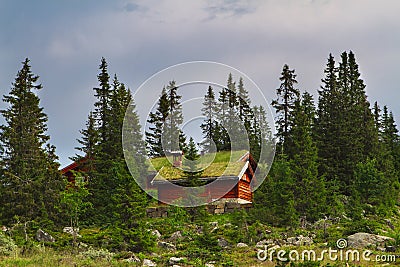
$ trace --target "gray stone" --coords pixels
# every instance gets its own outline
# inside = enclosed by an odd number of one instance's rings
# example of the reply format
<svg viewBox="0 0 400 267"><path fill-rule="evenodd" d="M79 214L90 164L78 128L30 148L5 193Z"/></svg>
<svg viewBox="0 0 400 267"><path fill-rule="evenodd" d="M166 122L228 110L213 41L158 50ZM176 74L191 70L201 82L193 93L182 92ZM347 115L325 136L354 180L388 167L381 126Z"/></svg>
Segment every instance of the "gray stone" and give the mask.
<svg viewBox="0 0 400 267"><path fill-rule="evenodd" d="M130 257L123 260L124 262L135 263L139 263L140 261L140 260L137 256L133 254L133 255L130 256Z"/></svg>
<svg viewBox="0 0 400 267"><path fill-rule="evenodd" d="M228 246L228 242L223 238L219 238L218 241L218 245L223 248L229 247Z"/></svg>
<svg viewBox="0 0 400 267"><path fill-rule="evenodd" d="M143 266L146 266L153 267L158 265L154 262L148 259L144 259L143 262Z"/></svg>
<svg viewBox="0 0 400 267"><path fill-rule="evenodd" d="M154 235L157 239L161 238L162 235L160 233L157 229L153 230L152 229L151 234Z"/></svg>
<svg viewBox="0 0 400 267"><path fill-rule="evenodd" d="M248 245L244 243L240 243L242 242L238 243L237 242L237 247L240 248L248 247Z"/></svg>
<svg viewBox="0 0 400 267"><path fill-rule="evenodd" d="M172 265L173 265L182 261L183 259L184 261L184 258L176 257L171 257L169 260L169 264Z"/></svg>
<svg viewBox="0 0 400 267"><path fill-rule="evenodd" d="M384 220L389 227L389 229L390 227L393 231L394 229L395 228L390 219L384 219Z"/></svg>
<svg viewBox="0 0 400 267"><path fill-rule="evenodd" d="M218 222L216 221L208 223L210 224L210 226L214 227L218 227Z"/></svg>
<svg viewBox="0 0 400 267"><path fill-rule="evenodd" d="M301 244L300 245L308 246L312 244L313 242L312 238L308 237L303 237L301 234L297 239L299 240L297 241Z"/></svg>
<svg viewBox="0 0 400 267"><path fill-rule="evenodd" d="M181 231L178 231L174 232L168 240L171 241L175 241L179 240L183 238Z"/></svg>
<svg viewBox="0 0 400 267"><path fill-rule="evenodd" d="M396 251L396 247L394 246L386 246L385 251L388 252L395 252Z"/></svg>
<svg viewBox="0 0 400 267"><path fill-rule="evenodd" d="M226 211L223 209L215 209L214 212L216 214L222 214Z"/></svg>
<svg viewBox="0 0 400 267"><path fill-rule="evenodd" d="M174 246L173 244L166 242L160 241L159 243L158 241L158 246L161 248L171 250L176 250L175 244Z"/></svg>
<svg viewBox="0 0 400 267"><path fill-rule="evenodd" d="M81 235L79 235L79 228L68 227L64 227L63 230L64 233L67 233L73 235L73 236L76 235L77 237L81 237Z"/></svg>
<svg viewBox="0 0 400 267"><path fill-rule="evenodd" d="M55 242L55 239L49 234L40 229L38 229L36 233L36 239L40 242Z"/></svg>
<svg viewBox="0 0 400 267"><path fill-rule="evenodd" d="M375 246L382 245L387 242L390 241L394 241L394 239L389 237L378 235L366 233L355 233L355 234L348 236L347 240L348 242L348 247L355 248L365 248L369 246Z"/></svg>

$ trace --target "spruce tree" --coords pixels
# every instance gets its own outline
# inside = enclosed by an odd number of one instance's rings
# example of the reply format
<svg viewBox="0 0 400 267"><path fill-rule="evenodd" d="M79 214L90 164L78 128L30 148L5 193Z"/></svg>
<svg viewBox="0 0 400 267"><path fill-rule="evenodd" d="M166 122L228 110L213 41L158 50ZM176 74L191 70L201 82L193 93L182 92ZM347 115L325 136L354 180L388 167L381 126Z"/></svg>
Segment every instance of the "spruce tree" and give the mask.
<svg viewBox="0 0 400 267"><path fill-rule="evenodd" d="M147 122L150 124L146 133L146 141L149 154L153 156L164 156L166 152L181 150L185 150L186 137L180 129L180 127L183 121L182 106L180 102L182 97L177 92L178 88L175 81L170 81L167 87L163 88L161 95L159 99L156 111L149 114L149 118Z"/></svg>
<svg viewBox="0 0 400 267"><path fill-rule="evenodd" d="M201 144L203 148L204 152L212 152L215 144L217 142L216 137L218 137L216 121L217 113L218 112L217 108L217 104L215 99L215 95L212 86L208 86L207 94L204 97L203 107L202 110L203 114L206 118L201 125L202 132L205 139Z"/></svg>
<svg viewBox="0 0 400 267"><path fill-rule="evenodd" d="M188 182L190 186L194 186L198 185L198 181L197 179L200 173L198 170L197 166L196 161L199 157L199 155L198 150L194 141L192 137L190 137L189 141L185 155L185 159L183 167L184 172L188 180Z"/></svg>
<svg viewBox="0 0 400 267"><path fill-rule="evenodd" d="M24 60L22 68L18 73L9 94L3 97L3 101L10 106L6 109L1 111L6 124L1 126L0 138L3 148L2 158L4 171L1 177L1 205L2 221L9 224L15 215L23 222L34 220L44 221L48 219L56 221L58 217L55 210L59 203L59 194L63 187L62 179L58 171L59 164L56 162L55 147L48 143L50 137L46 134L47 128L47 116L40 105L40 100L34 91L42 89L42 85L38 83L39 76L32 74L29 58Z"/></svg>
<svg viewBox="0 0 400 267"><path fill-rule="evenodd" d="M99 65L100 72L97 77L99 82L99 87L94 88L95 92L95 97L97 98L97 102L95 104L96 109L95 110L95 115L98 122L99 132L99 138L101 142L107 141L108 136L107 129L110 119L112 119L109 113L110 92L111 85L110 87L109 81L110 77L108 73L108 65L104 57L102 57L100 67Z"/></svg>
<svg viewBox="0 0 400 267"><path fill-rule="evenodd" d="M286 142L288 138L288 134L291 126L292 120L292 113L294 106L295 101L300 97L299 90L295 87L297 83L296 77L295 70L290 70L289 66L285 64L282 71L280 79L281 83L280 87L276 90L278 98L276 100L272 101L272 105L275 109L278 117L277 120L277 127L278 149L279 153L283 154L286 153Z"/></svg>
<svg viewBox="0 0 400 267"><path fill-rule="evenodd" d="M218 111L219 109L218 115L219 121L217 129L218 131L218 138L216 138L216 143L217 151L226 151L230 150L230 139L227 131L228 123L228 119L230 110L229 105L229 92L228 88L223 87L219 93L218 102Z"/></svg>
<svg viewBox="0 0 400 267"><path fill-rule="evenodd" d="M326 195L324 178L318 175L318 165L317 161L318 157L317 148L312 138L312 132L311 128L313 119L310 115L314 109L313 103L310 99L308 94L304 94L302 101L296 101L293 112L293 124L289 132L291 142L288 148L288 156L290 160L290 166L293 171L294 181L294 191L295 207L299 215L305 217L309 220L314 221L321 218L322 213L326 211Z"/></svg>
<svg viewBox="0 0 400 267"><path fill-rule="evenodd" d="M162 134L164 131L165 123L169 113L169 103L167 94L165 86L162 91L157 104L157 108L155 112L151 112L147 121L150 125L148 131L146 131L146 143L148 151L151 156L156 157L164 156L165 152L163 148L161 138L162 140Z"/></svg>

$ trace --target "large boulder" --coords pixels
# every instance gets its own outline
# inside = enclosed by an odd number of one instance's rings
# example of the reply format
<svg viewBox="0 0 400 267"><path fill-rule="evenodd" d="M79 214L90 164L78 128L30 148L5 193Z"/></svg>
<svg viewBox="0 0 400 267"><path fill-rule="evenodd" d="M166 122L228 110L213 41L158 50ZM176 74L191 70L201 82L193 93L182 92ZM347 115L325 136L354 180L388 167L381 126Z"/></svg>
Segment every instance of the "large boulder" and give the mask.
<svg viewBox="0 0 400 267"><path fill-rule="evenodd" d="M54 236L53 238L50 234L49 234L40 229L38 229L36 233L36 239L40 242L55 242Z"/></svg>
<svg viewBox="0 0 400 267"><path fill-rule="evenodd" d="M355 233L355 234L348 236L347 240L348 244L347 243L348 247L357 248L364 248L370 246L381 246L385 244L386 242L390 241L394 241L394 239L393 238L384 236L366 233Z"/></svg>

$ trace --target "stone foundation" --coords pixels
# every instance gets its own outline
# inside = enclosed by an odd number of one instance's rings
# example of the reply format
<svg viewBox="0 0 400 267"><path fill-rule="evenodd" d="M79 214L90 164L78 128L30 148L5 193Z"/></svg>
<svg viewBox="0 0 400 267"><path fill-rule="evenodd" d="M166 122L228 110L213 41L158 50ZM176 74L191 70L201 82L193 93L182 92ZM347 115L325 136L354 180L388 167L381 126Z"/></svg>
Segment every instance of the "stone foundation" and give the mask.
<svg viewBox="0 0 400 267"><path fill-rule="evenodd" d="M218 200L211 203L206 206L207 211L211 214L219 214L230 213L236 211L240 209L244 209L247 211L252 207L252 203L241 199L224 199L222 200ZM146 209L147 216L150 218L154 218L167 217L168 215L168 206L159 206L157 207L151 207Z"/></svg>

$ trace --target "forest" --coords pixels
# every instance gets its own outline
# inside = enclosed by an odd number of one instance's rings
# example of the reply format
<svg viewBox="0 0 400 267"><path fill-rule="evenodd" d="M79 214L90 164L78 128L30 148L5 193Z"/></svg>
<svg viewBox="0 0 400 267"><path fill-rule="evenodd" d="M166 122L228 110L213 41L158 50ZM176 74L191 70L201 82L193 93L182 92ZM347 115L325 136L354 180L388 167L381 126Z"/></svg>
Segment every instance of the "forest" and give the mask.
<svg viewBox="0 0 400 267"><path fill-rule="evenodd" d="M204 140L198 144L179 129L183 121L181 98L177 81L172 80L161 89L155 108L149 115L144 136L136 109L134 95L116 75L110 76L106 59L102 57L98 70L98 86L92 89L96 99L92 111L88 114L85 128L80 131L79 145L71 159L82 167L74 174L74 180L69 180L61 174L55 147L47 133L47 116L36 91L43 89L38 75L32 72L30 59L24 59L7 95L2 97L8 108L0 111L5 122L0 127L0 226L0 266L47 266L57 262L58 266L310 266L344 266L343 262L313 261L259 261L256 249L268 245L288 248L302 245L320 250L324 247L336 247L336 240L358 233L365 233L387 237L386 242L369 244L369 248L376 253L395 252L400 242L399 184L400 172L400 139L394 116L389 107L376 102L369 102L356 58L352 51L344 51L336 60L332 53L328 56L324 72L319 88L316 93L298 88L296 70L284 63L281 73L275 99L270 103L275 115L275 132L267 121L267 107L252 105L242 77L234 77L228 73L226 87L205 86L202 113L205 119L200 128ZM195 160L205 153L229 151L245 145L231 143L230 134L235 134L235 127L239 122L244 125L250 152L259 166L267 165L260 153L264 149L276 154L270 170L262 185L253 193L253 206L249 209L239 209L233 213L217 215L209 214L205 206L187 208L168 206L168 217L148 218L146 209L160 205L137 184L135 177L147 177L150 158L164 157L166 151L182 150L187 159ZM349 262L350 266L371 266L366 262ZM126 147L130 149L129 170L126 161ZM298 244L288 242L291 237L297 238ZM37 233L43 233L51 238L40 238ZM129 127L123 127L124 120L130 120ZM128 134L133 138L123 139L123 134ZM179 138L172 138L178 132Z"/></svg>

